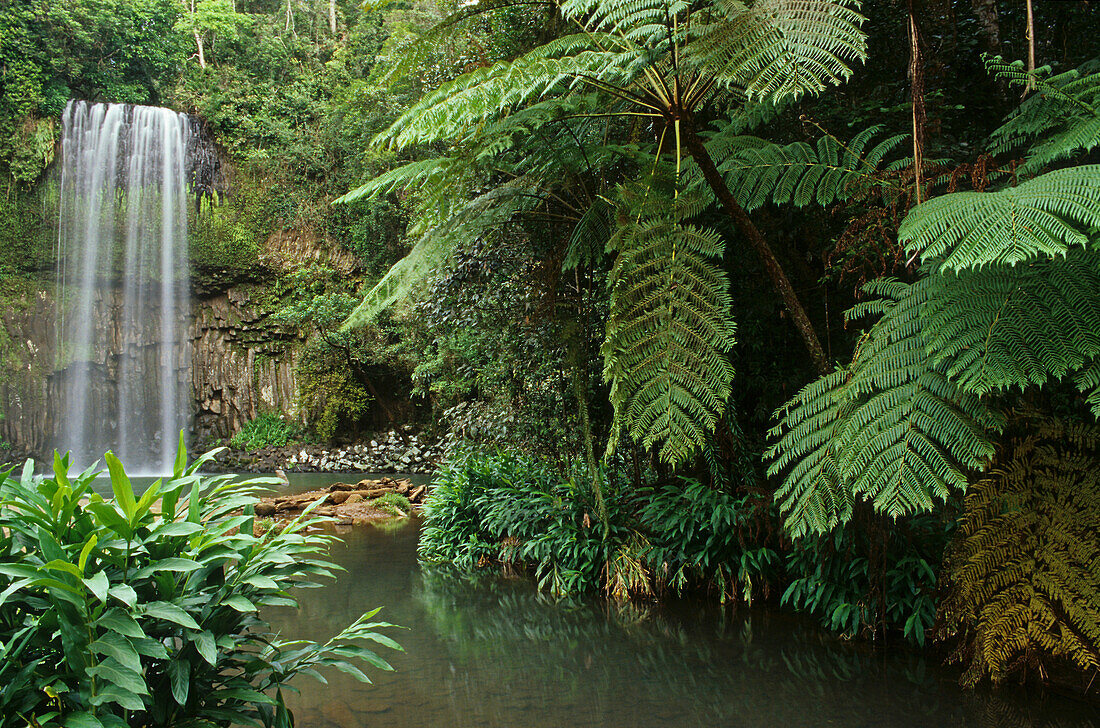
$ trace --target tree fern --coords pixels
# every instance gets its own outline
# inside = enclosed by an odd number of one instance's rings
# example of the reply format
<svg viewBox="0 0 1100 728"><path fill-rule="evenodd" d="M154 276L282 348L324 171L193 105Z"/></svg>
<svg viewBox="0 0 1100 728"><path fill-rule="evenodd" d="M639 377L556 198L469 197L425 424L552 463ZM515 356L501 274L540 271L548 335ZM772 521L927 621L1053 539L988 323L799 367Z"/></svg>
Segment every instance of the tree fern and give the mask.
<svg viewBox="0 0 1100 728"><path fill-rule="evenodd" d="M973 685L987 676L997 683L1013 672L1028 668L1044 676L1050 665L1064 661L1083 671L1100 669L1100 546L1094 529L1100 521L1100 429L1094 426L1028 418L1024 422L1027 431L999 453L996 468L970 488L958 539L946 558L949 590L940 612L947 634L959 641L952 659L966 663L963 684Z"/></svg>
<svg viewBox="0 0 1100 728"><path fill-rule="evenodd" d="M733 344L734 326L729 316L728 282L723 272L710 260L721 255L723 244L715 233L684 224L679 220L693 210L688 202L679 209L645 186L622 189L627 207L608 246L619 254L609 275L611 297L606 339L603 348L605 378L610 382L616 425L624 427L633 439L646 447L658 446L660 459L673 465L687 461L705 442L706 433L714 429L729 394L733 371L725 355Z"/></svg>
<svg viewBox="0 0 1100 728"><path fill-rule="evenodd" d="M899 239L905 242L907 251L925 261L938 260L938 271L960 270L994 264L1014 264L1042 255L1065 255L1071 247L1086 245L1100 226L1100 165L1086 165L1051 172L1019 185L994 192L959 192L934 198L913 209L899 228Z"/></svg>
<svg viewBox="0 0 1100 728"><path fill-rule="evenodd" d="M1021 62L1007 63L998 56L986 59L987 68L996 78L1020 85L1032 85L1038 90L1023 102L990 137L990 150L995 154L1014 152L1024 147L1029 147L1026 159L1020 170L1021 174L1032 175L1051 164L1090 150L1100 145L1100 61L1091 61L1077 69L1047 77L1045 68L1028 73Z"/></svg>
<svg viewBox="0 0 1100 728"><path fill-rule="evenodd" d="M953 383L927 353L922 333L922 318L932 292L929 279L910 285L885 279L868 285L866 292L880 296L854 308L850 316L882 315L861 343L849 367L830 374L807 386L778 413L782 418L771 434L778 439L768 453L771 475L785 474L776 496L792 536L829 530L849 519L854 500L869 500L876 510L895 517L926 511L955 491L965 490L967 469L985 466L993 454L989 432L997 427L999 418L978 399Z"/></svg>

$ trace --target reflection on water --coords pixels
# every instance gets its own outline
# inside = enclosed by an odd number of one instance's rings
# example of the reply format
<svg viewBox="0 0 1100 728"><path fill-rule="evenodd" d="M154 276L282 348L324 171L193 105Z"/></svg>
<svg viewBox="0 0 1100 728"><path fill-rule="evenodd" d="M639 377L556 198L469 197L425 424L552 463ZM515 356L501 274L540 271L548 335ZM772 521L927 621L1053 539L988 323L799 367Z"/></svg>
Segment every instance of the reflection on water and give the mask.
<svg viewBox="0 0 1100 728"><path fill-rule="evenodd" d="M303 694L292 699L300 725L310 727L522 727L596 726L615 728L714 726L788 728L828 726L897 728L902 726L1100 728L1100 715L1091 707L1055 697L1025 699L1016 691L965 693L954 684L952 674L901 648L886 655L833 639L807 621L754 610L733 614L701 603L685 602L664 608L616 608L599 601L552 602L537 594L525 579L473 579L444 570L421 570L415 559L417 529L415 525L350 530L332 556L348 570L337 583L303 594L301 610L272 613L273 621L293 634L323 640L373 606L384 605L383 617L411 628L395 636L408 652L391 657L396 673L373 673L374 686L361 685L342 675L331 675L328 688L302 680Z"/></svg>

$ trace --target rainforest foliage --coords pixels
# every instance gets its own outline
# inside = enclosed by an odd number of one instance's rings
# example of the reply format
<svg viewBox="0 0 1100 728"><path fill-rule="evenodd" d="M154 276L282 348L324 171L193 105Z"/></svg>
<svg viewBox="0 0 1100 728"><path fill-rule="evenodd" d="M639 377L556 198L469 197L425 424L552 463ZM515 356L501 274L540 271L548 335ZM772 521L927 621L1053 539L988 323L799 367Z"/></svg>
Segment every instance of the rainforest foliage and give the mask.
<svg viewBox="0 0 1100 728"><path fill-rule="evenodd" d="M1 281L50 275L50 171L59 113L68 97L169 105L197 115L216 147L219 173L203 187L189 225L195 290L214 291L245 283L262 287L275 322L303 332L297 378L307 436L325 440L357 437L373 423L417 421L458 443L430 498L421 554L427 559L527 567L550 592L601 591L618 600L700 589L730 600L768 599L812 614L841 634L950 640L968 681L1097 669L1095 535L1087 535L1089 482L1063 463L1091 461L1097 444L1086 435L1100 411L1100 50L1095 3L673 0L358 4L349 0L78 0L64 5L36 0L0 10ZM284 426L273 415L246 432L282 440ZM1043 559L1023 563L1020 544Z"/></svg>
<svg viewBox="0 0 1100 728"><path fill-rule="evenodd" d="M306 514L262 537L253 536L253 508L266 480L241 481L231 474L209 478L199 475L214 453L188 464L182 438L173 473L137 494L118 459L107 453L112 498L97 493L97 469L70 475L67 457L55 456L52 477L35 475L30 460L21 475L0 472L0 591L1 726L68 726L261 725L272 728L294 725L282 691L296 674L319 676L317 668L334 667L367 681L359 665L391 669L365 642L396 649L397 644L382 631L393 625L372 620L377 610L367 613L323 644L284 639L270 630L259 609L296 603L291 590L316 585L336 568L324 555L334 537L313 532L321 520Z"/></svg>

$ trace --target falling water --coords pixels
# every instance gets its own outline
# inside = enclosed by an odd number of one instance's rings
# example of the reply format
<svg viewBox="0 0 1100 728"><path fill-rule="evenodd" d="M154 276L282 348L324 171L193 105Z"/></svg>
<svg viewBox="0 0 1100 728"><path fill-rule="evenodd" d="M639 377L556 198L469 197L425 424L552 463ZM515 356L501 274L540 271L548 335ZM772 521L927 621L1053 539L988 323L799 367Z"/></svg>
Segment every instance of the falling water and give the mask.
<svg viewBox="0 0 1100 728"><path fill-rule="evenodd" d="M184 317L188 311L186 153L192 130L188 116L163 108L71 101L63 114L58 287L61 314L58 328L62 402L58 448L71 451L76 465L88 465L111 449L133 470L163 473L171 470L179 431L187 425L187 406L184 393L189 357Z"/></svg>

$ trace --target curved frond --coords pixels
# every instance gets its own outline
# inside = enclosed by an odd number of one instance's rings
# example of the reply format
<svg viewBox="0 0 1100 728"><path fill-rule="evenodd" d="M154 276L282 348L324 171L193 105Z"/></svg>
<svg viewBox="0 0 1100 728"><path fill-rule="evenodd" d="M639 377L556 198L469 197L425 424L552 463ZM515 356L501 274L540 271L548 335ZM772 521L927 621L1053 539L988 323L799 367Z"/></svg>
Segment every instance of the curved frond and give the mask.
<svg viewBox="0 0 1100 728"><path fill-rule="evenodd" d="M502 62L467 73L426 94L374 140L374 144L401 148L429 142L462 138L477 125L546 95L571 90L589 76L617 78L624 74L620 69L621 53L597 50L599 38L591 34L581 33L559 39L510 62Z"/></svg>
<svg viewBox="0 0 1100 728"><path fill-rule="evenodd" d="M941 619L949 633L957 634L960 643L950 660L967 663L961 682L972 686L987 676L998 683L1014 672L1047 670L1057 665L1070 664L1083 672L1100 669L1100 546L1094 534L1100 520L1100 430L1095 426L1026 417L1022 424L1025 432L1002 449L990 474L970 487L958 537L946 556L947 595L941 606Z"/></svg>
<svg viewBox="0 0 1100 728"><path fill-rule="evenodd" d="M1065 256L1071 247L1087 245L1093 230L1100 228L1100 165L1085 165L1047 173L1017 186L994 192L960 192L933 198L912 209L899 229L898 236L910 254L919 255L922 261L942 260L937 267L939 271L961 270L993 264L1014 264L1043 255Z"/></svg>
<svg viewBox="0 0 1100 728"><path fill-rule="evenodd" d="M1032 175L1051 164L1091 150L1100 145L1100 63L1092 61L1076 69L1047 77L1043 69L1028 73L1022 62L1007 63L998 56L986 59L987 70L997 78L1020 86L1033 85L1038 91L1025 100L990 137L990 151L994 154L1013 152L1029 146L1026 160L1019 170L1022 174Z"/></svg>
<svg viewBox="0 0 1100 728"><path fill-rule="evenodd" d="M456 159L449 157L437 157L430 159L408 163L379 175L361 186L334 200L331 204L347 204L363 198L373 198L409 188L431 185L439 182L456 168Z"/></svg>
<svg viewBox="0 0 1100 728"><path fill-rule="evenodd" d="M764 142L755 138L719 134L708 145L719 161L718 166L731 190L748 211L768 203L789 204L799 207L814 204L823 206L873 193L882 194L897 191L896 185L882 176L883 160L906 140L906 135L889 136L868 148L868 144L881 127L869 127L846 144L831 136L823 136L814 147L802 141L786 145Z"/></svg>
<svg viewBox="0 0 1100 728"><path fill-rule="evenodd" d="M720 85L742 91L750 99L770 98L776 100L821 92L828 85L839 85L852 74L850 64L867 58L866 34L860 29L864 18L853 8L858 4L844 0L760 0L750 6L738 0L716 0L709 22L703 16L693 38L683 50L684 64L714 76Z"/></svg>
<svg viewBox="0 0 1100 728"><path fill-rule="evenodd" d="M848 370L835 372L808 386L778 413L782 419L771 434L778 439L769 451L771 475L785 474L776 498L792 536L826 531L849 519L853 500L868 500L877 511L896 517L926 511L955 491L966 489L966 469L984 467L994 452L989 433L999 426L999 418L976 397L959 388L928 356L922 336L922 315L931 292L927 280L911 285L889 280L873 283L868 291L881 297L854 309L854 314L879 313L883 314L862 342Z"/></svg>
<svg viewBox="0 0 1100 728"><path fill-rule="evenodd" d="M723 246L717 234L680 223L674 216L633 217L621 221L608 246L619 253L610 275L611 298L606 340L603 346L605 380L610 382L616 423L625 426L633 439L647 447L658 446L660 459L674 465L687 461L704 445L706 433L715 427L729 395L733 371L726 354L732 346L734 327L729 315L728 280L711 259L721 254Z"/></svg>
<svg viewBox="0 0 1100 728"><path fill-rule="evenodd" d="M924 339L935 363L945 365L947 374L965 390L982 395L995 390L1041 384L1079 371L1100 354L1100 256L1096 252L1077 249L1065 258L1045 259L1015 266L996 266L932 278Z"/></svg>

